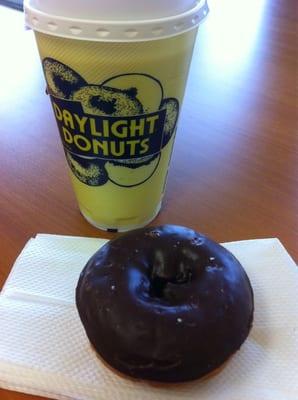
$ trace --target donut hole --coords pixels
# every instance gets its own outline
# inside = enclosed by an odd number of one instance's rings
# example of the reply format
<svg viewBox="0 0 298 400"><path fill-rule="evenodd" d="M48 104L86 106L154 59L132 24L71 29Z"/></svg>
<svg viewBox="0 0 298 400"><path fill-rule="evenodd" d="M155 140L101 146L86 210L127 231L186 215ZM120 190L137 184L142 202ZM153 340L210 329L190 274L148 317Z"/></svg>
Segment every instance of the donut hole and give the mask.
<svg viewBox="0 0 298 400"><path fill-rule="evenodd" d="M156 298L163 299L171 301L178 300L178 293L180 285L186 285L191 282L192 278L192 271L190 267L185 265L184 263L180 263L176 268L176 274L173 276L163 276L165 271L161 271L157 268L153 266L151 272L149 293L151 297Z"/></svg>
<svg viewBox="0 0 298 400"><path fill-rule="evenodd" d="M65 79L58 75L53 74L53 80L55 87L59 88L59 89L63 94L64 98L69 98L74 90L74 82L71 82Z"/></svg>
<svg viewBox="0 0 298 400"><path fill-rule="evenodd" d="M150 296L152 297L163 298L165 289L168 282L166 279L162 278L157 276L152 279L150 283L150 290L149 288Z"/></svg>
<svg viewBox="0 0 298 400"><path fill-rule="evenodd" d="M101 96L92 96L92 98L90 100L90 104L91 106L99 109L106 114L112 114L116 112L116 99L107 100L103 100Z"/></svg>

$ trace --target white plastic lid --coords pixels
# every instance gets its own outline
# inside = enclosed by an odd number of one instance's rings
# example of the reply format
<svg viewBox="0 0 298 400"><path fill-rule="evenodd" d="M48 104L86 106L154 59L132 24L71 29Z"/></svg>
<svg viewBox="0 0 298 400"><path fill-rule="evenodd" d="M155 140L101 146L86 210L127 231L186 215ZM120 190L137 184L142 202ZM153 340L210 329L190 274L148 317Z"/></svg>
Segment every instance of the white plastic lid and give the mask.
<svg viewBox="0 0 298 400"><path fill-rule="evenodd" d="M26 24L37 31L62 37L101 41L140 41L158 39L177 35L198 26L208 13L207 0L79 0L67 1L63 0L24 0Z"/></svg>

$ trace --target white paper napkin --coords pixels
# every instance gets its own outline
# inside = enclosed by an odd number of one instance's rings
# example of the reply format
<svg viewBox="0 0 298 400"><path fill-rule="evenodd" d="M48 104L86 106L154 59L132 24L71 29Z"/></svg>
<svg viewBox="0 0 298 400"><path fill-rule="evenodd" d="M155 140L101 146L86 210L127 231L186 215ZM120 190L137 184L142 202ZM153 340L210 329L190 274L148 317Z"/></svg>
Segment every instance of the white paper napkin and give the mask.
<svg viewBox="0 0 298 400"><path fill-rule="evenodd" d="M221 372L209 379L178 385L154 385L144 382L121 378L102 364L90 346L78 316L74 303L74 292L79 274L89 258L105 241L97 239L48 235L39 235L29 241L18 258L0 296L0 387L63 400L174 400L178 399L215 400L298 400L298 369L297 365L298 343L298 268L277 239L268 239L226 243L225 247L232 251L244 266L252 282L255 296L255 316L253 328L246 342Z"/></svg>

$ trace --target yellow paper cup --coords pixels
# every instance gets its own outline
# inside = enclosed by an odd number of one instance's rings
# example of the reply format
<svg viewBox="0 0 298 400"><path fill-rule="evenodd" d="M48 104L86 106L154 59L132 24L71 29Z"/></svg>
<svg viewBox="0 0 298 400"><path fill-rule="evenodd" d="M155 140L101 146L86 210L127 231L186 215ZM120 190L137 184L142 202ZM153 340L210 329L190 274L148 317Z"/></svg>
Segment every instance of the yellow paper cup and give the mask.
<svg viewBox="0 0 298 400"><path fill-rule="evenodd" d="M135 11L136 15L133 21L119 19L113 21L111 13L116 11L107 9L105 20L92 19L89 15L84 15L84 19L78 19L79 10L74 7L74 15L58 17L47 8L42 11L29 0L25 6L28 25L34 28L47 86L68 164L71 179L81 212L90 223L101 229L124 231L143 226L150 222L159 212L164 192L168 168L172 151L179 112L181 106L198 25L208 10L205 2L195 2L195 6L174 16L162 15L161 19L153 18L144 20L140 17L141 9ZM90 1L95 13L97 1ZM164 3L163 15L168 10Z"/></svg>

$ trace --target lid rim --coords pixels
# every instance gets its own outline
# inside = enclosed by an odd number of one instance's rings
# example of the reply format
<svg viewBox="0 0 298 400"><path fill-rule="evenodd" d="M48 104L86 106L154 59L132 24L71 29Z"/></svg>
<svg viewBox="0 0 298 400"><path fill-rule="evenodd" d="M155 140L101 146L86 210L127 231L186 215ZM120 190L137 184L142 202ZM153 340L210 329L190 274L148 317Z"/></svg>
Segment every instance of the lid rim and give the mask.
<svg viewBox="0 0 298 400"><path fill-rule="evenodd" d="M84 40L115 42L125 42L155 40L178 35L195 28L204 20L209 11L207 0L199 0L194 7L182 13L176 15L160 18L136 20L131 21L125 20L93 20L64 17L48 14L40 10L35 9L29 4L29 0L25 0L24 6L26 23L28 27L40 32L56 36Z"/></svg>
<svg viewBox="0 0 298 400"><path fill-rule="evenodd" d="M195 26L186 29L182 31L170 34L164 36L154 37L146 37L130 39L128 38L109 38L102 39L98 38L86 37L82 36L80 37L69 34L70 35L59 33L51 32L39 29L39 30L34 29L36 32L58 38L76 40L96 42L109 43L136 43L154 41L173 38L175 37L191 31L198 28L200 24L206 21L204 20L199 24Z"/></svg>
<svg viewBox="0 0 298 400"><path fill-rule="evenodd" d="M177 19L181 18L186 17L193 14L196 10L204 7L207 2L206 0L199 0L195 6L189 10L179 14L175 15L168 16L160 18L147 19L131 20L130 21L126 20L109 20L91 19L89 20L85 18L72 18L64 16L60 16L53 14L49 14L37 9L35 9L27 3L27 1L25 0L24 5L26 8L26 10L29 10L44 17L48 17L54 19L68 20L68 21L73 23L78 22L92 24L125 25L140 24L140 25L152 23L171 22Z"/></svg>

